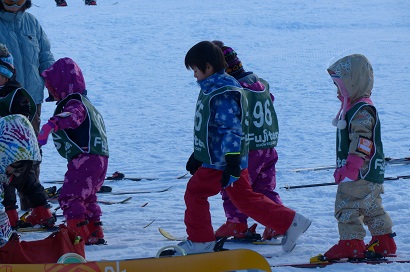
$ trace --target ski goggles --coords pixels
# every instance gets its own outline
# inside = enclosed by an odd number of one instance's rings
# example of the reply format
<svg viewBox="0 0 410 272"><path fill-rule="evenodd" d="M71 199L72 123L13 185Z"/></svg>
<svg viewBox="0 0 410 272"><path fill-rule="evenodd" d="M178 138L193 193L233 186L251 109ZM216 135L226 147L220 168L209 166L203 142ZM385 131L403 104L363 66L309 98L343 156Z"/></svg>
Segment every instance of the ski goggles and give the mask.
<svg viewBox="0 0 410 272"><path fill-rule="evenodd" d="M23 6L25 4L26 0L0 0L4 3L3 4L9 7L19 7L19 8Z"/></svg>

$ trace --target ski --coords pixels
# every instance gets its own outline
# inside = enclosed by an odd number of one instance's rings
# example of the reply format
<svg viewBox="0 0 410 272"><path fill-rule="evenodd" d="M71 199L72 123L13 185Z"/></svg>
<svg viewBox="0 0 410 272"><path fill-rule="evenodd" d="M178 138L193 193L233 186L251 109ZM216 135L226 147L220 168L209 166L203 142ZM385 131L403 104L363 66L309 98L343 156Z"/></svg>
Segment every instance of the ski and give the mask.
<svg viewBox="0 0 410 272"><path fill-rule="evenodd" d="M379 258L371 259L373 258L357 259L350 259L332 260L313 262L306 263L284 264L271 265L271 267L283 267L306 268L321 268L326 267L330 265L341 264L351 263L354 264L370 264L374 265L379 264L402 263L410 263L410 260L395 259L394 257L390 258L391 257L387 258Z"/></svg>
<svg viewBox="0 0 410 272"><path fill-rule="evenodd" d="M98 203L106 205L123 204L124 204L131 200L132 198L132 196L125 198L122 200L104 200L98 199L97 202ZM49 202L54 203L58 203L58 197L56 194L56 196L49 198L48 199Z"/></svg>
<svg viewBox="0 0 410 272"><path fill-rule="evenodd" d="M52 187L45 188L44 191L46 194L48 199L47 200L52 203L58 203L58 198L60 194L61 190L61 186L58 190L56 186L50 186ZM99 191L99 193L103 193L112 192L112 188L113 187L102 185Z"/></svg>
<svg viewBox="0 0 410 272"><path fill-rule="evenodd" d="M145 180L148 181L157 180L160 178L156 177L128 177L124 174L118 171L117 171L112 174L112 175L105 178L105 180L110 181L128 180L135 181L141 181ZM62 180L50 180L48 181L42 181L42 183L49 184L62 184L65 182ZM189 173L187 172L185 172L175 177L175 179L182 179L187 178Z"/></svg>
<svg viewBox="0 0 410 272"><path fill-rule="evenodd" d="M127 191L109 192L99 192L99 194L120 195L137 194L157 193L160 193L165 192L171 189L173 187L171 186L165 188L156 190L133 190Z"/></svg>
<svg viewBox="0 0 410 272"><path fill-rule="evenodd" d="M276 239L274 238L270 240L257 240L249 239L243 238L245 239L231 238L230 238L225 241L225 242L230 243L238 243L258 245L265 245L278 246L282 245L282 243L281 239Z"/></svg>
<svg viewBox="0 0 410 272"><path fill-rule="evenodd" d="M315 167L299 168L291 170L292 172L296 172L299 173L297 172L312 171L316 171L329 170L337 168L334 166L319 166Z"/></svg>
<svg viewBox="0 0 410 272"><path fill-rule="evenodd" d="M156 180L159 178L147 177L124 177L126 176L122 173L117 171L112 174L112 175L105 178L105 180L114 181L121 180L125 180L140 181L145 180L149 181ZM42 183L53 184L62 184L65 182L62 180L52 180L50 181L42 181ZM178 175L177 179L179 177Z"/></svg>
<svg viewBox="0 0 410 272"><path fill-rule="evenodd" d="M157 189L151 190L139 190L119 191L115 191L113 192L111 187L107 186L103 186L105 187L104 189L100 189L97 193L101 195L121 195L136 194L157 193L165 192L171 189L173 187L171 186L161 189L155 190ZM48 197L48 201L52 203L56 203L58 202L59 192L60 189L53 188L56 186L52 186L54 187L46 188L45 191L46 192ZM121 201L124 201L124 203L130 200L132 198L128 198ZM122 203L112 203L115 204L124 204ZM100 202L104 205L105 203Z"/></svg>
<svg viewBox="0 0 410 272"><path fill-rule="evenodd" d="M410 157L399 158L395 158L387 157L385 159L386 163L391 164L409 164L410 162Z"/></svg>
<svg viewBox="0 0 410 272"><path fill-rule="evenodd" d="M182 241L186 240L186 238L181 236L182 237L176 236L175 236L167 231L160 227L158 229L161 234L167 239L173 241Z"/></svg>
<svg viewBox="0 0 410 272"><path fill-rule="evenodd" d="M124 199L119 201L102 200L97 200L97 203L106 205L123 204L128 203L132 198L133 197L128 197Z"/></svg>
<svg viewBox="0 0 410 272"><path fill-rule="evenodd" d="M316 187L327 186L338 185L334 182L331 182L327 183L318 183L314 184L298 185L293 186L287 185L279 188L281 189L287 189L285 190L294 189L303 188ZM384 180L386 181L390 181L404 179L410 179L410 175L399 175L401 176L397 176L385 177Z"/></svg>
<svg viewBox="0 0 410 272"><path fill-rule="evenodd" d="M277 239L267 240L260 240L243 238L243 239L234 238L230 238L225 240L225 242L234 243L242 243L258 245L281 245L281 240ZM158 229L161 234L167 239L173 241L182 241L186 240L186 237L175 236L164 229L160 227Z"/></svg>
<svg viewBox="0 0 410 272"><path fill-rule="evenodd" d="M153 223L155 222L155 219L149 222L149 223L144 226L143 225L143 229L147 228L148 227Z"/></svg>
<svg viewBox="0 0 410 272"><path fill-rule="evenodd" d="M60 227L56 226L49 228L42 227L38 225L37 226L31 227L23 227L17 228L17 230L16 231L21 233L32 232L54 232L59 230L59 228Z"/></svg>
<svg viewBox="0 0 410 272"><path fill-rule="evenodd" d="M394 158L386 157L385 160L386 164L392 165L409 164L410 164L410 157L400 158ZM315 171L328 170L337 168L333 165L332 166L328 165L330 166L321 166L315 167L301 168L290 170L293 172Z"/></svg>

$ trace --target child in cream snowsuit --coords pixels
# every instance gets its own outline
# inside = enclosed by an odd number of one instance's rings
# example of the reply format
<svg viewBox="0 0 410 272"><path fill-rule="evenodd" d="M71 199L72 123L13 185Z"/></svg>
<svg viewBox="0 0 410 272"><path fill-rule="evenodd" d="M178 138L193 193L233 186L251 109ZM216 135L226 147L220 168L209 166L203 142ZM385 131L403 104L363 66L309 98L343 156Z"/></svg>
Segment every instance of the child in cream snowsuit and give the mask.
<svg viewBox="0 0 410 272"><path fill-rule="evenodd" d="M225 73L226 63L221 49L210 41L203 41L192 47L185 56L185 65L187 69L192 69L201 89L196 106L194 129L194 152L189 160L202 163L197 169L188 169L194 173L188 182L184 198L186 206L185 216L184 220L189 239L178 244L187 254L210 252L214 251L215 241L215 236L211 222L211 215L209 209L208 197L218 194L224 188L235 206L242 212L261 223L286 235L283 241L282 249L287 252L292 251L299 236L308 229L311 223L309 219L282 205L276 203L265 196L252 190L249 182L247 153L248 149L246 141L242 140L248 132L245 120L247 113L247 102L240 84L231 76ZM188 168L196 163L187 163Z"/></svg>
<svg viewBox="0 0 410 272"><path fill-rule="evenodd" d="M378 244L374 247L374 251L384 256L396 253L396 245L393 238L395 235L392 231L393 222L383 207L381 195L385 192L383 187L384 175L384 156L381 135L380 121L376 110L370 98L374 80L372 66L365 56L357 54L344 57L337 61L328 68L328 72L337 88L338 98L343 102L336 119L332 122L337 128L336 147L337 161L337 167L334 173L334 178L338 186L335 204L335 217L338 221L340 241L325 253L326 259L357 258L363 258L368 247L378 240ZM365 245L364 240L366 233L363 224L367 225L372 237L368 245Z"/></svg>
<svg viewBox="0 0 410 272"><path fill-rule="evenodd" d="M252 119L249 123L249 129L250 133L249 142L248 168L251 185L254 191L263 194L278 204L282 204L279 194L274 191L276 187L276 164L278 160L278 155L275 147L277 144L279 131L276 113L273 104L274 98L269 89L269 84L252 72L245 72L241 62L236 53L232 48L225 45L220 41L213 41L213 43L219 46L224 54L225 60L228 66L225 72L237 79L245 91L248 98L249 106L249 114ZM224 188L221 192L223 201L224 208L227 220L214 234L218 237L226 237L233 236L236 238L243 238L248 231L247 216L239 211L233 204L229 198ZM261 238L268 241L281 233L276 233L270 228L266 227Z"/></svg>
<svg viewBox="0 0 410 272"><path fill-rule="evenodd" d="M53 139L56 147L61 156L65 157L68 161L64 182L59 198L59 202L69 228L76 232L84 239L86 244L100 244L105 242L100 218L102 214L101 209L97 202L97 193L103 184L107 171L109 155L104 121L101 115L88 99L86 95L86 87L82 72L77 64L71 58L62 58L57 61L48 69L42 73L47 89L57 103L54 114L42 128L38 137L39 144L43 145L47 143L48 134L53 133Z"/></svg>

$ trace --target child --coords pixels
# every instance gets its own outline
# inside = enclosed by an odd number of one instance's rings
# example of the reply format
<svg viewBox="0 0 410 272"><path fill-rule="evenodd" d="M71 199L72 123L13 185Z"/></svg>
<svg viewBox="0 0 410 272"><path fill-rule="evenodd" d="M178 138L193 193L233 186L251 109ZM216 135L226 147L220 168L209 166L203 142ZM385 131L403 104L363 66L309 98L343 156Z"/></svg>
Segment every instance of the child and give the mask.
<svg viewBox="0 0 410 272"><path fill-rule="evenodd" d="M254 99L248 99L250 117L254 119L250 124L249 128L251 137L248 159L248 166L249 178L253 191L263 194L278 204L282 204L279 194L273 190L276 188L276 171L275 167L278 157L275 147L277 143L279 131L276 113L273 105L274 97L269 91L269 84L252 72L245 72L241 62L236 53L232 48L225 46L223 42L219 41L212 42L221 48L228 66L226 72L238 81L246 92L248 98L252 97ZM226 237L233 236L236 238L243 238L248 229L247 220L248 217L242 213L235 207L224 189L221 191L227 221L215 233L216 237ZM270 228L266 227L262 235L262 239L269 240L278 235Z"/></svg>
<svg viewBox="0 0 410 272"><path fill-rule="evenodd" d="M40 151L37 143L35 133L28 119L22 115L16 114L0 118L0 202L2 199L2 195L3 185L15 181L13 180L25 175L33 161L40 161L41 159ZM0 213L0 247L4 246L8 241L12 233L11 226L7 214L1 206Z"/></svg>
<svg viewBox="0 0 410 272"><path fill-rule="evenodd" d="M363 258L368 246L377 240L379 242L374 248L375 252L385 256L396 253L396 245L393 238L396 234L392 232L393 222L383 207L381 195L384 191L383 185L384 177L384 156L381 138L380 122L377 111L370 98L374 80L372 66L364 55L354 54L345 57L337 61L328 68L328 72L337 88L338 98L343 102L336 119L332 122L337 128L336 142L337 146L337 168L333 174L338 187L335 204L335 216L338 221L340 241L325 253L326 259L357 258ZM366 246L363 240L366 234L363 224L367 225L372 236L370 243Z"/></svg>
<svg viewBox="0 0 410 272"><path fill-rule="evenodd" d="M102 214L101 209L97 202L96 194L103 184L108 166L108 149L105 126L101 115L88 99L86 95L86 87L82 72L77 64L71 58L62 58L57 61L48 69L42 73L47 88L50 94L57 102L57 106L53 116L42 127L38 139L40 145L45 145L49 134L53 132L53 140L59 153L68 160L67 170L59 199L59 203L67 222L68 228L76 232L85 240L86 244L105 244L102 226L100 218Z"/></svg>
<svg viewBox="0 0 410 272"><path fill-rule="evenodd" d="M202 166L198 168L188 182L184 198L186 204L185 221L189 239L178 244L187 254L210 252L214 251L215 241L215 235L212 227L209 209L208 197L215 195L225 188L228 196L240 211L280 233L286 233L282 247L285 252L292 251L296 244L297 238L308 229L311 223L309 219L282 205L277 204L265 196L252 191L248 180L247 159L248 148L246 142L241 139L248 133L245 120L247 107L241 86L234 78L225 73L226 63L221 49L210 41L203 41L190 48L185 57L185 65L187 69L192 69L201 89L197 103L194 126L194 157L197 162L202 162Z"/></svg>
<svg viewBox="0 0 410 272"><path fill-rule="evenodd" d="M11 183L4 186L4 199L2 203L5 207L7 213L13 228L22 227L29 225L42 225L46 227L50 227L54 226L55 220L50 211L46 195L43 187L39 182L35 170L41 160L27 162L27 171L18 177L14 177ZM0 116L2 117L14 114L21 114L32 120L36 113L36 105L30 94L16 81L15 72L13 65L13 58L5 45L0 44ZM17 210L15 189L24 194L30 203L32 209L31 214L24 218L27 224L23 224L19 220Z"/></svg>

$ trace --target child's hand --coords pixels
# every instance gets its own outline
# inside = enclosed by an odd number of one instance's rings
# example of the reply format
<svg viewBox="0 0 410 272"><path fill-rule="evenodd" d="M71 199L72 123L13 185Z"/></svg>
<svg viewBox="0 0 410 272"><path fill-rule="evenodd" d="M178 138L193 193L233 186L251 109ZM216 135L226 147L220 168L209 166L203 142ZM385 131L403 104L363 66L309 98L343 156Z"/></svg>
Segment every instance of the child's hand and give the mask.
<svg viewBox="0 0 410 272"><path fill-rule="evenodd" d="M227 187L234 182L239 179L241 172L240 163L241 165L241 159L240 154L226 154L225 157L226 162L226 166L223 172L222 177L220 181L223 188Z"/></svg>
<svg viewBox="0 0 410 272"><path fill-rule="evenodd" d="M364 161L361 157L351 154L349 154L346 161L346 163L343 167L335 169L334 175L335 183L338 184L344 180L345 178L349 178L351 180L357 180L359 176L359 171L362 166L364 162Z"/></svg>
<svg viewBox="0 0 410 272"><path fill-rule="evenodd" d="M186 164L186 170L192 175L202 166L202 162L198 160L194 157L194 153L192 153Z"/></svg>
<svg viewBox="0 0 410 272"><path fill-rule="evenodd" d="M38 144L41 146L47 144L48 137L51 132L57 131L58 126L57 125L54 121L50 120L45 124L43 125L39 133L38 138Z"/></svg>

